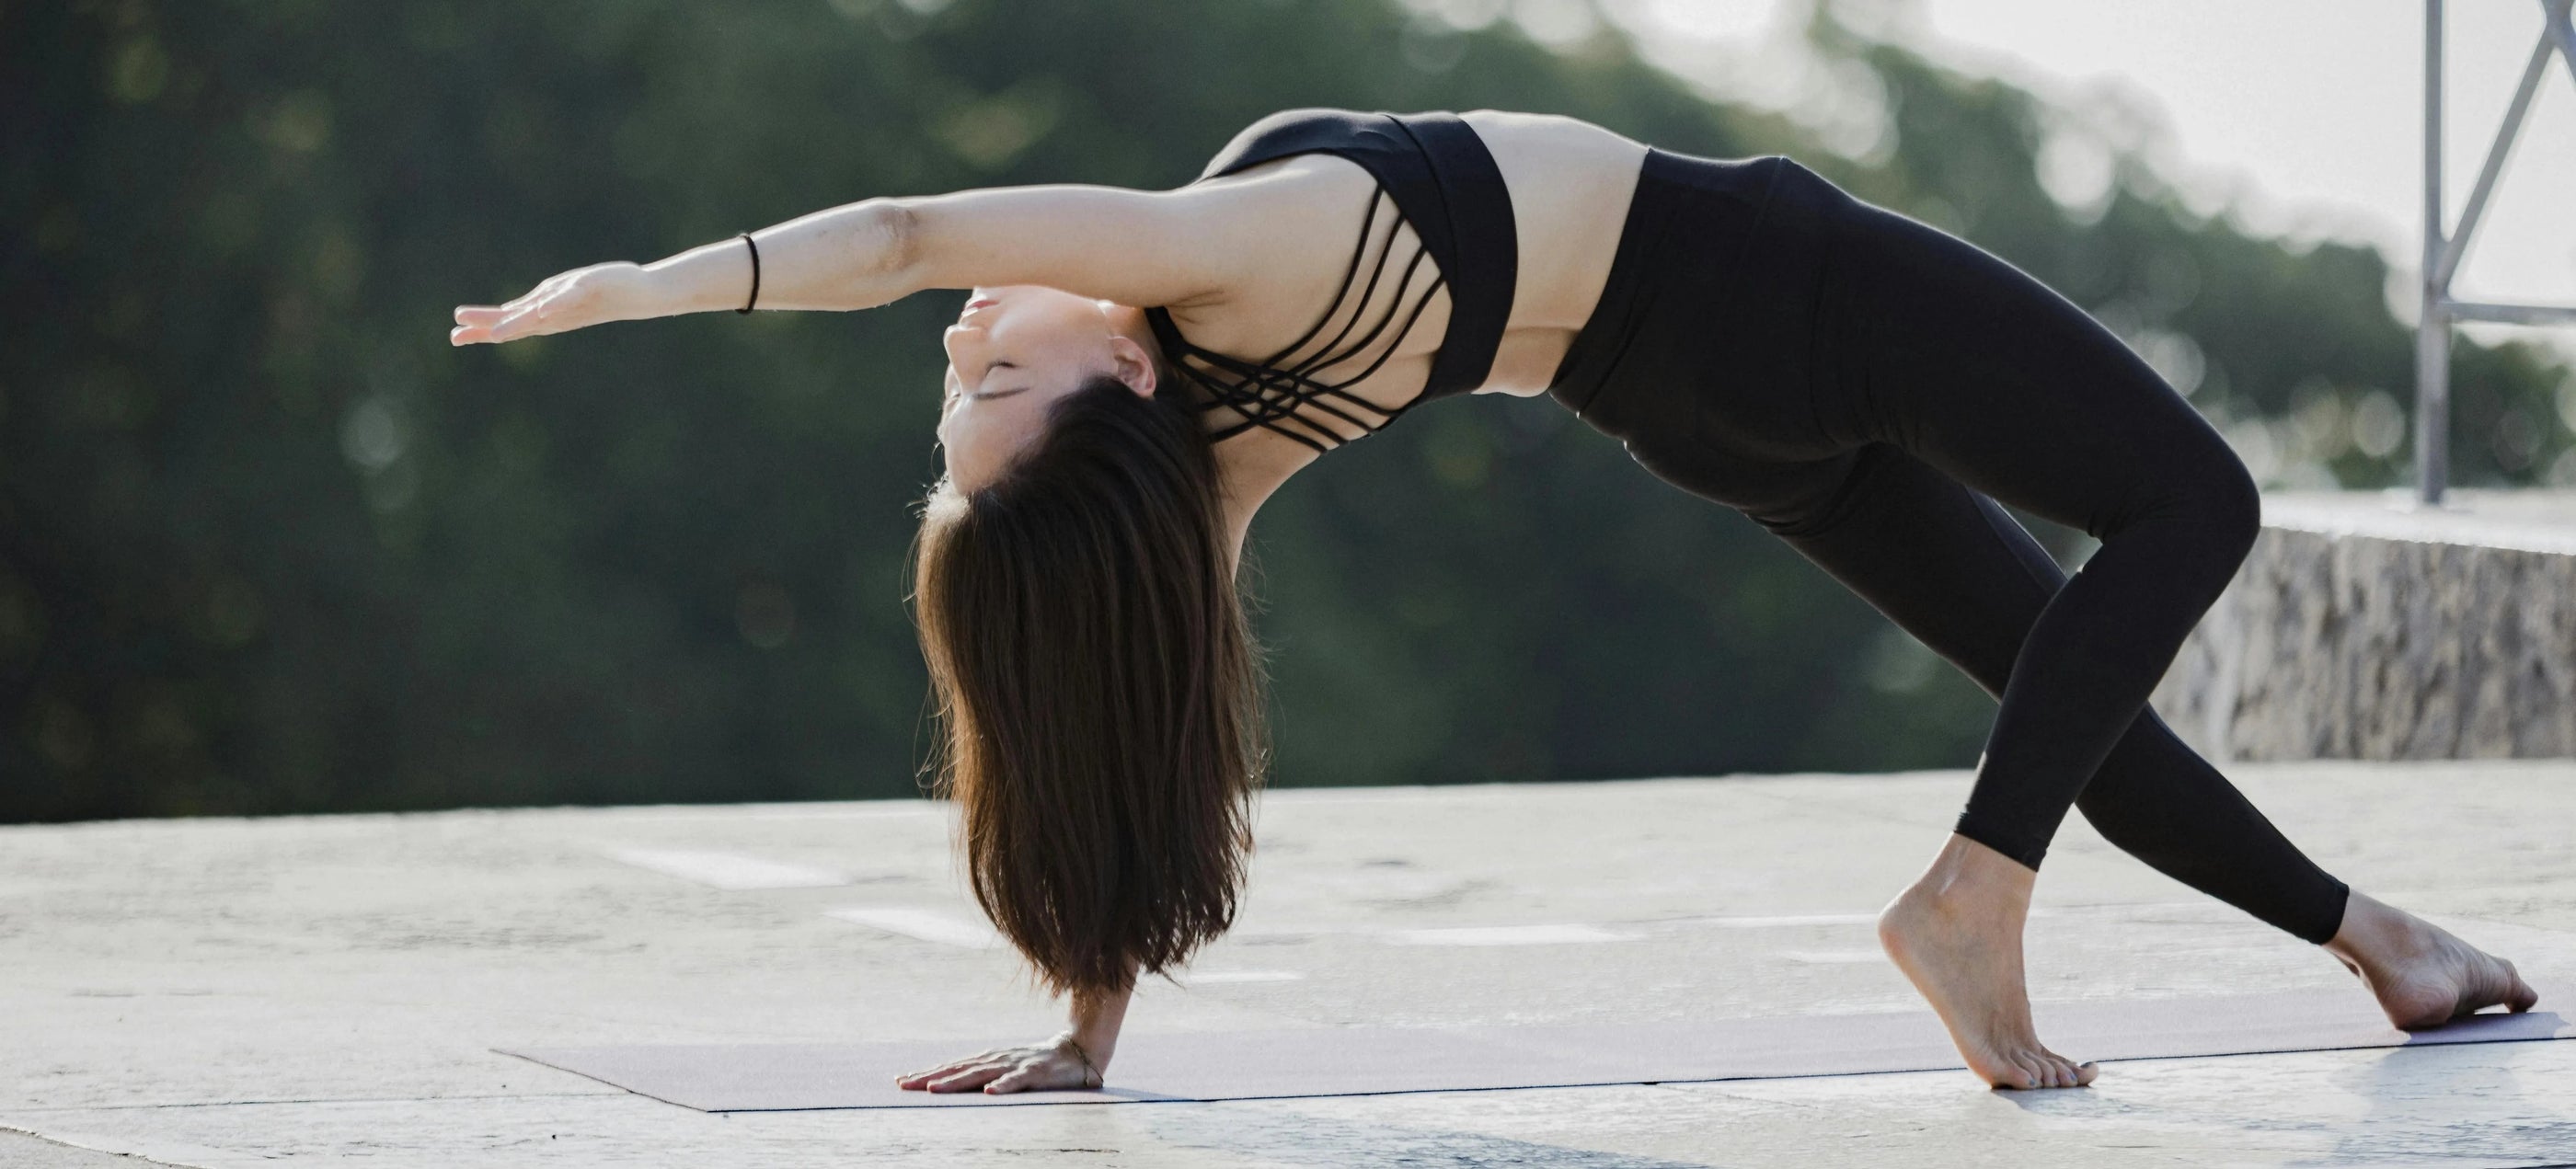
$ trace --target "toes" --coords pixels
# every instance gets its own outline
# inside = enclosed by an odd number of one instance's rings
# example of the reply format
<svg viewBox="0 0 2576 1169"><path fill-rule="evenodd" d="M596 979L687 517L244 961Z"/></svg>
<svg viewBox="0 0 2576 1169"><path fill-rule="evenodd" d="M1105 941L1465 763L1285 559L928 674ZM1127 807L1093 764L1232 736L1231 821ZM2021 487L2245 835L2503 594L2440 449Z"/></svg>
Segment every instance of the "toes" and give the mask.
<svg viewBox="0 0 2576 1169"><path fill-rule="evenodd" d="M2519 976L2518 971L2509 960L2502 964L2510 987L2506 999L2509 1010L2516 1013L2526 1012L2536 1005L2538 998L2535 990Z"/></svg>
<svg viewBox="0 0 2576 1169"><path fill-rule="evenodd" d="M2028 1086L2036 1088L2073 1088L2089 1084L2098 1073L2098 1065L2091 1063L2079 1065L2053 1052L2043 1049L2018 1058L2015 1062L2026 1070L2031 1077Z"/></svg>

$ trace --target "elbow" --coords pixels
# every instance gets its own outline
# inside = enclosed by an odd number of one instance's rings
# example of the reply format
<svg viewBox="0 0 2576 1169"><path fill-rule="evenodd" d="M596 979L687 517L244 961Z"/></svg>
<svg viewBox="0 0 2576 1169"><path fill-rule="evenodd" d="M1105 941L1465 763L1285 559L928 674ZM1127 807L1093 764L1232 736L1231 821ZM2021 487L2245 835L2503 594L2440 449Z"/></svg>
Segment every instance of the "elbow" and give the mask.
<svg viewBox="0 0 2576 1169"><path fill-rule="evenodd" d="M922 215L898 198L877 198L868 205L868 217L857 249L863 259L855 266L863 283L895 293L885 297L891 302L930 286L922 266Z"/></svg>
<svg viewBox="0 0 2576 1169"><path fill-rule="evenodd" d="M920 273L922 256L920 218L914 208L899 200L879 200L870 223L881 270L876 274L904 288L924 287L913 279Z"/></svg>

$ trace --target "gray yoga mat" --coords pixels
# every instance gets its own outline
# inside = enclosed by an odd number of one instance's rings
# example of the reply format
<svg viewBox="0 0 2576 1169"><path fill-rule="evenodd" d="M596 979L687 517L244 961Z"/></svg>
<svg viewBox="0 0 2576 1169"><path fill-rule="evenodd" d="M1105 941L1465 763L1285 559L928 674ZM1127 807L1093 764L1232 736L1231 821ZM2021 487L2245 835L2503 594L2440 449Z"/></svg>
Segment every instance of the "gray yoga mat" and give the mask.
<svg viewBox="0 0 2576 1169"><path fill-rule="evenodd" d="M908 1092L894 1087L894 1077L970 1053L978 1045L960 1041L821 1044L631 1045L503 1051L671 1103L708 1112L1214 1100L1705 1081L1949 1069L1963 1066L1934 1015L1920 1011L1613 1025L1431 1028L1321 1028L1234 1032L1134 1033L1121 1039L1107 1090L1009 1094ZM2364 993L2342 989L2218 997L2040 1003L2036 1019L2052 1049L2078 1060L2138 1059L2576 1038L2576 1025L2554 1013L2481 1014L2434 1031L2407 1033L2389 1027Z"/></svg>

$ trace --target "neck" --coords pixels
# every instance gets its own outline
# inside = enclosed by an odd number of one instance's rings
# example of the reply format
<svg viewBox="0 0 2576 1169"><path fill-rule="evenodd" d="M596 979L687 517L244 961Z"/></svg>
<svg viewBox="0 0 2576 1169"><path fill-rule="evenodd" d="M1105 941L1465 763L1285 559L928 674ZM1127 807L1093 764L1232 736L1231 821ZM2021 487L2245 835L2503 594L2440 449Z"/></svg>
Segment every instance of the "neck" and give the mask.
<svg viewBox="0 0 2576 1169"><path fill-rule="evenodd" d="M1104 302L1103 311L1111 332L1132 341L1153 354L1158 363L1166 360L1143 310L1136 307Z"/></svg>
<svg viewBox="0 0 2576 1169"><path fill-rule="evenodd" d="M1215 444L1215 451L1226 522L1230 567L1238 567L1253 515L1287 478L1319 457L1317 451L1258 428ZM1172 367L1141 307L1104 303L1103 310L1112 332L1139 345L1152 357L1157 369L1168 374Z"/></svg>
<svg viewBox="0 0 2576 1169"><path fill-rule="evenodd" d="M1233 436L1216 444L1218 472L1230 550L1237 566L1254 513L1289 477L1320 457L1319 452L1270 432L1257 429Z"/></svg>

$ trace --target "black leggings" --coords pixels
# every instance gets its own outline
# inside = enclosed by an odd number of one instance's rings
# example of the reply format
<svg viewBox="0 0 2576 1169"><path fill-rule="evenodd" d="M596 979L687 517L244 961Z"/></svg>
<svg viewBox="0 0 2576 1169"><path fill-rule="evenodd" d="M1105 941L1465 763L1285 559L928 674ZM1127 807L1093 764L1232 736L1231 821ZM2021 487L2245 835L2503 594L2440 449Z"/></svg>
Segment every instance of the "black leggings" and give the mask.
<svg viewBox="0 0 2576 1169"><path fill-rule="evenodd" d="M2070 804L2115 844L2162 871L2312 943L2339 929L2347 888L2310 861L2145 705L2182 641L2231 578L2259 528L2259 495L2241 462L2191 406L2106 328L2025 273L1955 237L1855 199L1785 157L1728 161L1649 151L1600 308L1571 347L1550 392L1660 478L1740 511L1783 539L2001 699L1958 832L2036 870ZM1995 499L2097 536L2102 546L2071 579Z"/></svg>

